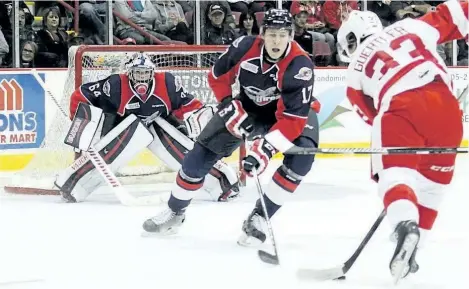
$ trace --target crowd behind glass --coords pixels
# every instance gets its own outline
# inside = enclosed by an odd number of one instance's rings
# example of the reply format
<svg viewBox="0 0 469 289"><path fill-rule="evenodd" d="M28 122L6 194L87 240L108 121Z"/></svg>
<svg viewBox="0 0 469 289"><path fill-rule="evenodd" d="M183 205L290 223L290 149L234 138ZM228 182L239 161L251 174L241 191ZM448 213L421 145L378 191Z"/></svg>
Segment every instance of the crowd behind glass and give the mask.
<svg viewBox="0 0 469 289"><path fill-rule="evenodd" d="M195 44L218 45L228 45L241 35L257 35L265 11L273 7L282 7L289 10L294 17L295 40L307 51L318 66L346 66L337 58L336 47L337 30L350 11L356 9L373 11L379 16L384 27L407 17L416 18L432 10L440 1L404 1L384 0L380 1L310 0L285 1L273 0L268 1L252 0L197 1L193 0L126 0L104 1L0 1L0 68L15 67L67 67L69 47L82 44L95 45L117 44L126 45L165 45L172 44L191 45ZM446 43L438 47L438 52L448 65L457 66L468 66L468 47L464 41Z"/></svg>

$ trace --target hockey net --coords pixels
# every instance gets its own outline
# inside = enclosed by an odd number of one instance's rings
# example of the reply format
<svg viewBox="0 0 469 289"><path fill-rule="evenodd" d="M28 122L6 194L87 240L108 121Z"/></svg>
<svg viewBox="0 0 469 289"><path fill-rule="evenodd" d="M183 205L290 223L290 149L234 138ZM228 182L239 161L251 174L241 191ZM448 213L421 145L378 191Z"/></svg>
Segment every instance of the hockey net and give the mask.
<svg viewBox="0 0 469 289"><path fill-rule="evenodd" d="M114 73L124 73L124 61L136 52L145 52L155 64L158 71L167 71L175 75L189 92L206 104L215 104L216 101L207 83L207 73L219 56L226 48L222 46L136 46L132 45L124 46L80 46L72 47L69 51L69 65L65 84L62 95L54 95L59 101L62 108L68 112L70 96L81 84L102 79ZM73 162L74 156L72 148L62 143L69 128L70 120L60 112L55 104L49 102L47 111L55 114L46 116L49 120L46 124L46 136L40 148L36 150L33 157L24 169L10 177L4 186L5 192L24 194L58 194L58 190L53 185L57 174ZM123 184L162 183L168 183L174 180L175 174L150 152L146 150L116 173ZM224 161L237 168L241 154L237 152L232 156Z"/></svg>

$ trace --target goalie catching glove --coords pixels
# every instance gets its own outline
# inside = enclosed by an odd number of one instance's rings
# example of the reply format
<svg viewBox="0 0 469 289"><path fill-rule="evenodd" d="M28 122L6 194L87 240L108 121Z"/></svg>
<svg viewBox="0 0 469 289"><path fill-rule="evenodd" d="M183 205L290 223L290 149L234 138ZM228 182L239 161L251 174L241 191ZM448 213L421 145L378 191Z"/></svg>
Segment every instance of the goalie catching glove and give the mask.
<svg viewBox="0 0 469 289"><path fill-rule="evenodd" d="M254 140L249 150L249 152L242 162L243 168L248 175L252 177L252 173L253 169L256 169L258 175L262 174L267 166L270 160L277 151L265 138L259 137Z"/></svg>
<svg viewBox="0 0 469 289"><path fill-rule="evenodd" d="M249 135L253 131L254 127L252 122L247 113L244 109L240 101L229 96L229 97L224 98L218 107L217 115L222 118L225 124L226 129L234 136L239 139L243 139Z"/></svg>

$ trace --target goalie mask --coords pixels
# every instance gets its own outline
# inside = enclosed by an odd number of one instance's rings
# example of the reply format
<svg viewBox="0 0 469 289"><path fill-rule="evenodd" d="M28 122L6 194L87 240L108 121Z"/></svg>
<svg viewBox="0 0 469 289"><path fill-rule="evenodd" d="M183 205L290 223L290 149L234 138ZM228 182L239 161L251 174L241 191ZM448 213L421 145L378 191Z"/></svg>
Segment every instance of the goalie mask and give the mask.
<svg viewBox="0 0 469 289"><path fill-rule="evenodd" d="M134 56L126 65L127 75L129 79L130 84L134 90L143 101L145 101L149 94L149 90L152 83L155 70L155 66L148 56L140 53Z"/></svg>

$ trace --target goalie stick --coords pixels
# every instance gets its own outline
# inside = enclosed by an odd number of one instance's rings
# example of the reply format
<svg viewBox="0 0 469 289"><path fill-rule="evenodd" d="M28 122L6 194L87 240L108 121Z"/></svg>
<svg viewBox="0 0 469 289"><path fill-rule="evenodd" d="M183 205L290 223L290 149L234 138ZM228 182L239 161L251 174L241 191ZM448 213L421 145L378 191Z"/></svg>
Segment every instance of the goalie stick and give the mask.
<svg viewBox="0 0 469 289"><path fill-rule="evenodd" d="M88 151L84 152L92 162L96 169L106 182L111 188L113 192L122 204L128 206L156 205L164 202L160 196L145 196L137 198L128 193L106 163L99 153L95 149L92 145ZM69 121L68 115L57 99L46 85L43 79L38 74L37 70L33 69L32 74L49 97L55 104L62 115Z"/></svg>
<svg viewBox="0 0 469 289"><path fill-rule="evenodd" d="M318 269L302 268L298 269L297 274L298 278L303 279L312 279L320 281L330 280L343 278L353 265L369 241L374 234L384 218L386 214L385 208L383 210L370 229L358 247L352 255L347 261L340 265L336 267L327 269Z"/></svg>

